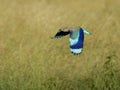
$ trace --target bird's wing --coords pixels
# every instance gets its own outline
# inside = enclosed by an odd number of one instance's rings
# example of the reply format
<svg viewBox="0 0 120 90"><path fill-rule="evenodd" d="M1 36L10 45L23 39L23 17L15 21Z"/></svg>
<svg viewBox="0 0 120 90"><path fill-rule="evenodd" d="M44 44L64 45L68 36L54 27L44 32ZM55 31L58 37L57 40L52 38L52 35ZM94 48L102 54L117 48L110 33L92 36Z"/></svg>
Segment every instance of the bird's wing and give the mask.
<svg viewBox="0 0 120 90"><path fill-rule="evenodd" d="M90 32L84 29L83 28L84 33L88 34L88 35L92 34Z"/></svg>
<svg viewBox="0 0 120 90"><path fill-rule="evenodd" d="M85 34L83 32L83 30L76 30L78 31L74 31L70 38L70 49L71 53L76 54L74 55L81 53L82 51L83 45L83 41L80 39L82 39L81 35ZM83 37L84 37L84 36L83 35Z"/></svg>
<svg viewBox="0 0 120 90"><path fill-rule="evenodd" d="M60 38L69 34L70 34L70 31L64 31L60 30L55 34L56 35L51 38Z"/></svg>

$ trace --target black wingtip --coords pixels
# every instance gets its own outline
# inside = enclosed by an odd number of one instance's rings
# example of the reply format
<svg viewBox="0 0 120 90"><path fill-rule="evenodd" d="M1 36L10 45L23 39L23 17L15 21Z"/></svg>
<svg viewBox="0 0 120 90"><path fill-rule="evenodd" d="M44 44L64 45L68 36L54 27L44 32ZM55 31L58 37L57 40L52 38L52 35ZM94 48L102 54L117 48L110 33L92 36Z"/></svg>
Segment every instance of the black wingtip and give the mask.
<svg viewBox="0 0 120 90"><path fill-rule="evenodd" d="M74 55L80 55L80 53L78 53L70 52Z"/></svg>
<svg viewBox="0 0 120 90"><path fill-rule="evenodd" d="M61 36L53 36L55 37L51 37L51 39L58 39L63 37Z"/></svg>

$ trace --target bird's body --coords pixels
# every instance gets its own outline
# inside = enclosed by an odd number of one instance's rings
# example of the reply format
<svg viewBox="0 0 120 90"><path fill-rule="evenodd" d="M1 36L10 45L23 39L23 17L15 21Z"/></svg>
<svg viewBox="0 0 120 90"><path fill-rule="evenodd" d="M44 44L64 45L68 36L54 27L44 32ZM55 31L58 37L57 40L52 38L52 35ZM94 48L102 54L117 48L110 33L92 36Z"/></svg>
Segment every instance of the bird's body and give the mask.
<svg viewBox="0 0 120 90"><path fill-rule="evenodd" d="M82 29L78 29L80 30L75 30L75 31L73 30L69 31L73 33L70 33L70 39L69 37L70 45L70 51L73 53L81 53L82 51L84 38L84 33Z"/></svg>
<svg viewBox="0 0 120 90"><path fill-rule="evenodd" d="M91 33L86 30L81 28L80 28L76 30L75 30L72 28L66 28L65 32L63 28L63 30L59 30L59 32L54 36L55 38L58 37L56 38L62 37L66 35L70 34L70 39L69 37L70 45L70 51L74 54L78 54L82 52L84 40L84 33L89 34Z"/></svg>

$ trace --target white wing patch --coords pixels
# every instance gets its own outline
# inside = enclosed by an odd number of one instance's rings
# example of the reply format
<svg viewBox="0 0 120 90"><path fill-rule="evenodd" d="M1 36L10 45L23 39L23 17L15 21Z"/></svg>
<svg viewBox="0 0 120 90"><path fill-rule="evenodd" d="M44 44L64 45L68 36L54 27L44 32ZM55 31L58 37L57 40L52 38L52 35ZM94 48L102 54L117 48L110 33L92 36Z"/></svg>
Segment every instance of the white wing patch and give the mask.
<svg viewBox="0 0 120 90"><path fill-rule="evenodd" d="M78 49L71 49L69 50L73 53L78 54L82 52L82 48Z"/></svg>

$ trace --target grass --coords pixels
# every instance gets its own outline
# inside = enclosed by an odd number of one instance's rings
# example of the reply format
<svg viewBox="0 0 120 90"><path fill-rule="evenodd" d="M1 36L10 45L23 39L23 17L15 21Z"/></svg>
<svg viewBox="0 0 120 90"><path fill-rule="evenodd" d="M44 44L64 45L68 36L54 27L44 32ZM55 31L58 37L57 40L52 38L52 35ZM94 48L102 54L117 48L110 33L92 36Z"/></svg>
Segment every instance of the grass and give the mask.
<svg viewBox="0 0 120 90"><path fill-rule="evenodd" d="M120 55L119 57L120 49L119 50L120 42L120 37L119 39L120 33L120 11L119 7L120 1L118 0L75 0L77 1L71 0L55 0L50 0L52 1L46 0L10 0L12 1L6 0L0 0L0 61L0 90L120 90L120 68L119 70L120 64ZM65 37L58 40L53 40L49 38L54 35L59 28L65 26L77 26L79 25L83 27L92 33L90 36L85 35L84 50L82 54L78 56L72 55L69 50L69 45L68 36Z"/></svg>

